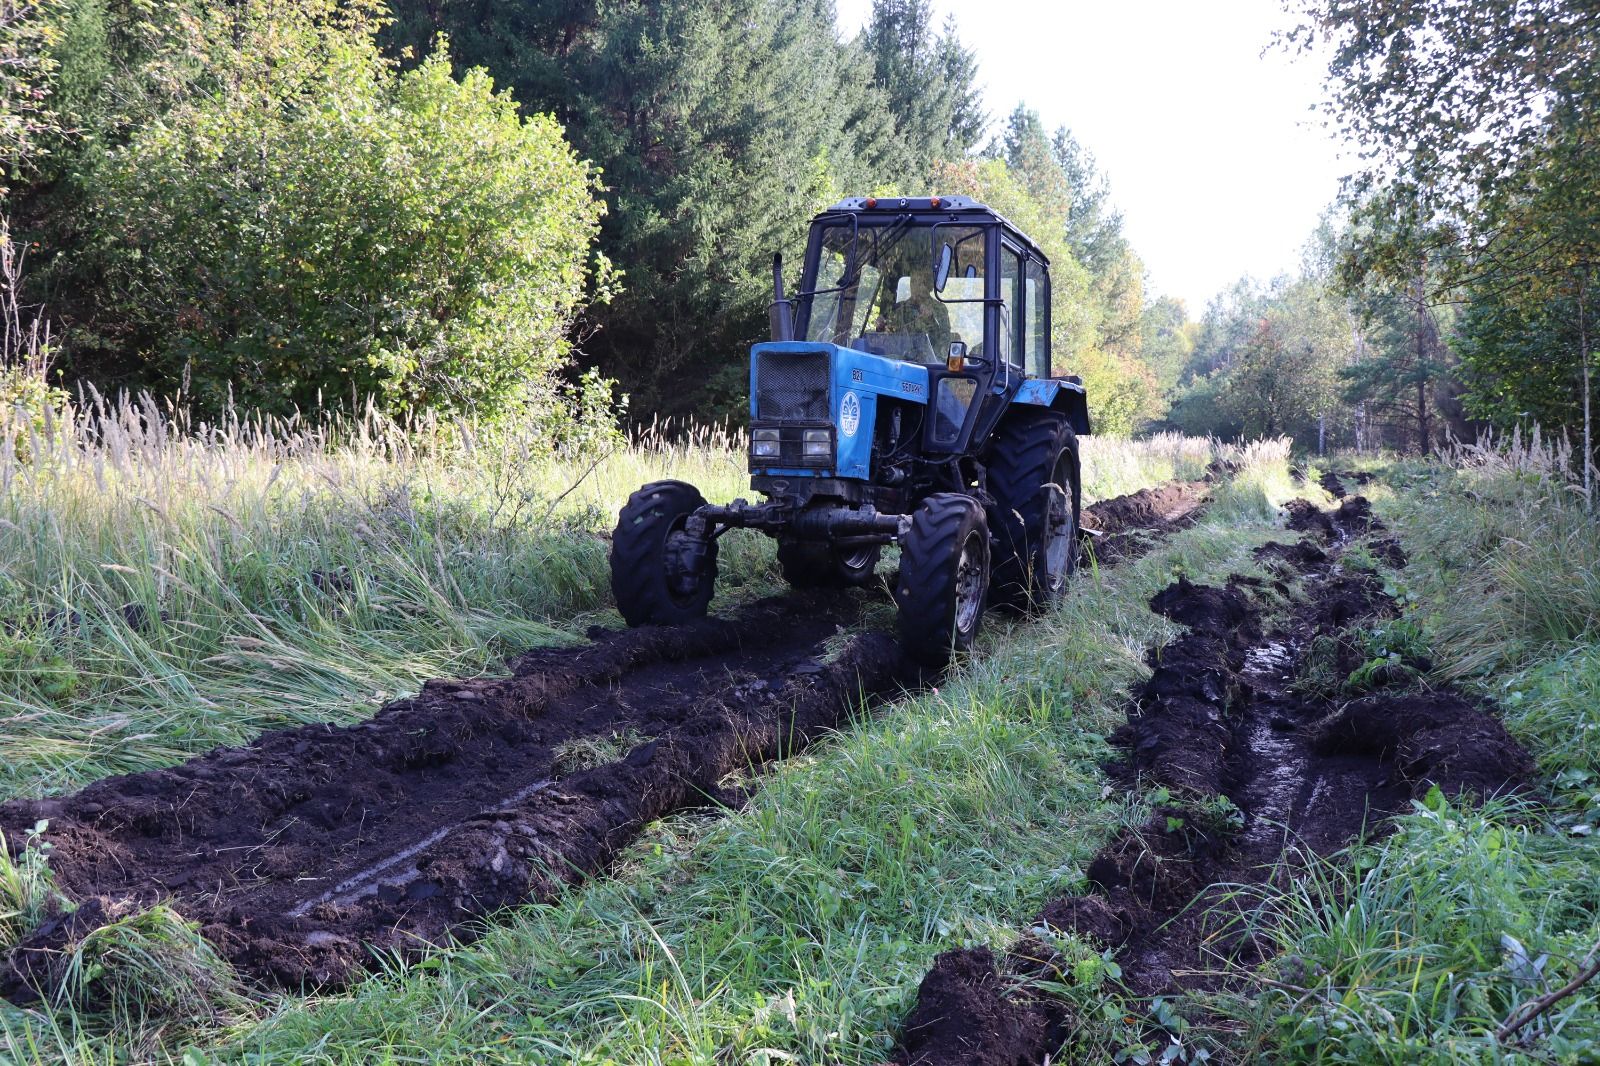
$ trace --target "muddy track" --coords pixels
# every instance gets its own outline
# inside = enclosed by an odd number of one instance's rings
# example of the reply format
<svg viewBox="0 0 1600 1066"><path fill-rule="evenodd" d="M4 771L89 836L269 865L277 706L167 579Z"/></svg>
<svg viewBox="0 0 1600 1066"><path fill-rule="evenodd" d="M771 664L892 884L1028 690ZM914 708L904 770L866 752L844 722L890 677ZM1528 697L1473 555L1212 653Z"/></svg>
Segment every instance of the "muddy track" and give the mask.
<svg viewBox="0 0 1600 1066"><path fill-rule="evenodd" d="M1179 581L1155 596L1150 609L1190 628L1186 634L1150 654L1151 674L1132 699L1127 723L1112 738L1126 757L1109 769L1116 784L1164 786L1173 798L1142 828L1115 838L1087 867L1090 894L1053 900L1032 923L1114 948L1128 991L1140 997L1219 988L1226 969L1264 961L1238 920L1242 904L1223 887L1285 877L1305 856L1329 856L1436 786L1448 794L1490 795L1522 788L1533 763L1490 712L1457 692L1416 684L1426 662L1400 662L1367 672L1364 694L1320 691L1295 681L1317 664L1326 676L1346 678L1367 660L1358 631L1399 613L1374 573L1346 567L1340 560L1352 537L1382 531L1364 498L1348 497L1331 513L1299 500L1288 506L1289 528L1308 534L1296 543L1270 543L1257 552L1277 580L1235 576L1219 588ZM946 952L924 980L895 1061L918 1066L1042 1063L1060 1047L1074 1025L1058 999L1027 990L1031 979L1065 980L1047 943L1028 936L1003 960L970 951ZM1206 799L1227 796L1239 811L1230 821L1204 815ZM1397 543L1376 535L1368 548L1395 564L1404 563ZM1322 480L1329 489L1345 487L1335 475Z"/></svg>
<svg viewBox="0 0 1600 1066"><path fill-rule="evenodd" d="M57 885L79 908L52 918L0 963L0 995L24 1002L55 985L65 947L107 917L162 901L200 924L206 937L247 977L288 988L336 988L360 976L380 951L415 954L420 946L471 933L471 922L507 905L553 899L567 886L604 868L650 821L689 808L739 800L723 790L727 778L793 752L839 724L863 700L890 698L929 681L886 633L856 631L865 594L798 593L745 606L734 615L680 627L592 632L588 646L532 652L513 660L507 677L432 683L354 726L316 725L266 734L246 747L216 750L173 768L106 779L69 796L0 804L0 830L14 849L37 821L47 820ZM1088 522L1114 530L1132 550L1140 530L1155 535L1194 518L1203 485L1136 493L1086 510Z"/></svg>

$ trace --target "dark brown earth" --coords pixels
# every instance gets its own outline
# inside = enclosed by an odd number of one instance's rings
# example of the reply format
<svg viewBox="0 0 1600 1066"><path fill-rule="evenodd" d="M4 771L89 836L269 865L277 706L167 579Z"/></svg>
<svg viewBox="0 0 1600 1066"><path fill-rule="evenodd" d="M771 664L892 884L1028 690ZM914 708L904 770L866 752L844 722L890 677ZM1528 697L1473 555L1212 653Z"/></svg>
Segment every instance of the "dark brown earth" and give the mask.
<svg viewBox="0 0 1600 1066"><path fill-rule="evenodd" d="M353 727L319 725L268 733L246 747L216 750L174 768L110 778L68 796L0 804L0 833L19 843L43 819L57 885L79 908L51 919L0 963L0 995L24 1001L55 985L64 950L105 915L164 900L201 927L205 935L245 976L289 988L336 988L360 976L379 952L412 956L430 944L471 933L471 923L503 906L548 899L606 865L648 822L683 809L738 800L723 789L726 779L797 750L838 724L865 700L891 698L928 680L886 633L853 632L868 594L807 592L752 604L732 616L679 627L593 632L588 646L528 653L512 661L506 678L429 682L417 696L390 704ZM1085 511L1089 522L1109 522L1130 538L1142 519L1155 528L1191 515L1200 498L1188 489L1109 501Z"/></svg>
<svg viewBox="0 0 1600 1066"><path fill-rule="evenodd" d="M1102 502L1084 509L1082 525L1089 534L1088 546L1089 558L1098 563L1108 563L1132 555L1141 554L1155 541L1192 524L1198 519L1210 485L1204 481L1194 482L1173 482Z"/></svg>
<svg viewBox="0 0 1600 1066"><path fill-rule="evenodd" d="M1092 893L1051 901L1032 924L1074 933L1114 950L1128 990L1139 997L1220 988L1225 969L1263 962L1257 944L1241 931L1240 905L1223 887L1285 876L1308 855L1329 856L1436 786L1449 795L1489 795L1522 788L1533 763L1488 710L1458 692L1420 688L1413 680L1427 664L1370 677L1376 689L1355 699L1303 695L1293 682L1314 642L1333 643L1343 673L1362 663L1352 633L1398 613L1376 576L1340 563L1350 539L1382 530L1365 499L1353 496L1328 513L1300 500L1287 507L1290 527L1312 532L1297 544L1268 544L1258 552L1281 580L1235 577L1219 588L1181 580L1154 596L1151 609L1189 627L1189 632L1150 654L1151 674L1132 700L1127 724L1112 737L1127 757L1111 769L1114 782L1166 787L1171 798L1141 829L1121 835L1097 855L1086 871ZM1050 1010L1029 987L1026 969L1002 966L992 982L971 950L943 954L921 987L896 1061L912 1066L958 1061L978 1065L1044 1063L1063 1043L1062 1030L1036 1024ZM1235 823L1207 814L1202 800L1225 795L1240 809ZM937 1017L941 1024L913 1030L912 1021ZM1008 989L999 999L985 998L990 988ZM1009 1041L991 1042L993 1031L1012 1035Z"/></svg>
<svg viewBox="0 0 1600 1066"><path fill-rule="evenodd" d="M392 703L368 721L351 727L314 726L267 734L246 748L218 750L174 768L108 779L66 798L5 804L0 810L5 835L47 818L57 885L73 899L173 901L242 971L278 984L329 986L347 981L369 960L368 948L399 948L416 939L437 943L454 926L510 903L551 897L566 883L604 866L644 823L685 806L715 802L724 777L782 755L838 723L859 695L891 694L920 680L891 637L872 633L855 636L832 663L817 660L821 642L855 621L859 600L811 593L755 604L730 619L606 634L584 648L533 653L513 662L510 677L468 682L430 682L417 697ZM621 759L561 776L560 757L574 741L641 737Z"/></svg>

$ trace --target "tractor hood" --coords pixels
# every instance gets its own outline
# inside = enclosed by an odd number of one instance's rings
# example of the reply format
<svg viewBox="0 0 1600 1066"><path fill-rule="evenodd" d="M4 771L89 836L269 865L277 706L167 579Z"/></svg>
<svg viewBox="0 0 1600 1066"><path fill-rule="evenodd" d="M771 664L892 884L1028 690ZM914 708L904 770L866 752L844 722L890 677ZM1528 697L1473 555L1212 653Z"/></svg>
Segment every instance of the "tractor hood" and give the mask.
<svg viewBox="0 0 1600 1066"><path fill-rule="evenodd" d="M926 405L930 396L928 367L823 342L803 341L775 341L754 345L751 356L752 473L782 476L868 478L879 397ZM776 455L758 455L754 449L757 437L777 438ZM825 456L819 444L825 432L830 445ZM807 454L808 429L813 453Z"/></svg>

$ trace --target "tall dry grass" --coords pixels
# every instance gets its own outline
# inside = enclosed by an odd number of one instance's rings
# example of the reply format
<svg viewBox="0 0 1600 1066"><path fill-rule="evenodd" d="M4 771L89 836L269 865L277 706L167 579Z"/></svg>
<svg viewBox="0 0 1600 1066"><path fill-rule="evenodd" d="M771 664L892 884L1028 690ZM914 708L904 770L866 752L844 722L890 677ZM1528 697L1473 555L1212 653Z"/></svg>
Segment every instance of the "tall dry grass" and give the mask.
<svg viewBox="0 0 1600 1066"><path fill-rule="evenodd" d="M92 395L64 414L48 410L19 437L0 440L0 742L0 795L66 788L100 776L173 761L215 745L240 743L266 728L302 722L355 719L427 677L485 670L507 651L568 639L573 618L608 607L605 535L620 501L641 483L671 474L726 497L744 485L743 445L724 430L624 442L605 433L554 451L534 426L488 429L463 421L429 420L402 426L372 411L347 419L233 417L201 423L147 399L111 401ZM724 550L731 584L758 582L770 567L770 547L751 539Z"/></svg>
<svg viewBox="0 0 1600 1066"><path fill-rule="evenodd" d="M490 671L506 653L570 639L587 624L610 618L606 538L622 500L642 483L668 476L692 481L715 501L749 493L744 440L736 430L656 424L630 441L602 430L559 435L536 423L488 426L438 417L399 423L369 409L356 416L316 418L234 414L209 422L148 398L110 400L91 392L69 407L44 406L0 442L0 759L0 796L68 789L105 775L176 762L213 746L243 743L266 729L311 722L356 720L427 678ZM1198 479L1215 459L1239 462L1249 451L1168 434L1138 441L1085 439L1086 494L1092 501L1173 478ZM746 534L723 540L719 598L777 589L771 541ZM1229 491L1260 513L1271 493L1243 478ZM1247 470L1282 468L1276 452Z"/></svg>

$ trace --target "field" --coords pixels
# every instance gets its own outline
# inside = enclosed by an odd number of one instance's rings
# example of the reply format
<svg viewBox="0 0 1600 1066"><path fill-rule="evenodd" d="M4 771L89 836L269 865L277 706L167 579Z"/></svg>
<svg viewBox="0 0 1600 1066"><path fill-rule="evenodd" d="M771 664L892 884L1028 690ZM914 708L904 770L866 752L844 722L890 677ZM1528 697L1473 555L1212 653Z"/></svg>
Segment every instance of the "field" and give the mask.
<svg viewBox="0 0 1600 1066"><path fill-rule="evenodd" d="M674 631L624 631L606 602L606 532L617 504L638 483L671 473L726 499L744 489L742 441L717 431L575 442L553 452L534 428L489 436L462 424L171 425L157 409L122 408L17 439L0 459L5 638L0 825L11 857L0 865L0 1057L21 1061L992 1062L1097 1061L1585 1061L1600 1036L1587 987L1496 1036L1580 970L1600 928L1593 852L1600 536L1566 489L1558 454L1518 443L1433 464L1349 464L1292 472L1285 444L1231 448L1180 437L1086 441L1087 523L1104 530L1065 604L1042 618L993 619L973 659L933 677L900 656L887 593L789 595L762 538L727 538L713 619Z"/></svg>

